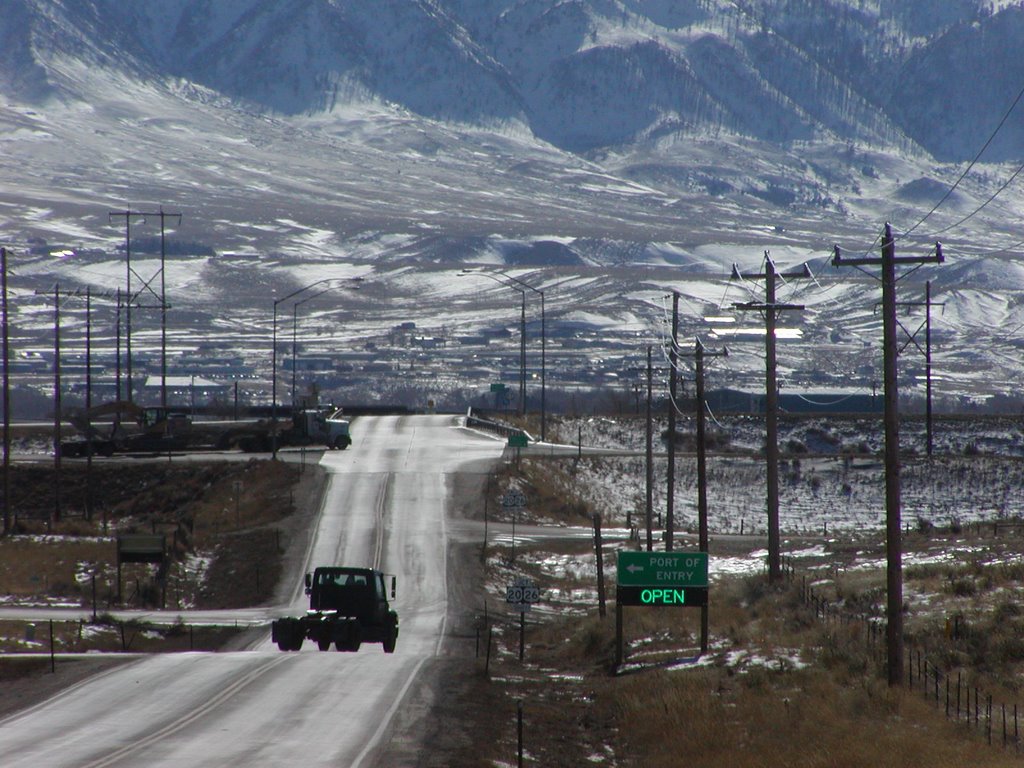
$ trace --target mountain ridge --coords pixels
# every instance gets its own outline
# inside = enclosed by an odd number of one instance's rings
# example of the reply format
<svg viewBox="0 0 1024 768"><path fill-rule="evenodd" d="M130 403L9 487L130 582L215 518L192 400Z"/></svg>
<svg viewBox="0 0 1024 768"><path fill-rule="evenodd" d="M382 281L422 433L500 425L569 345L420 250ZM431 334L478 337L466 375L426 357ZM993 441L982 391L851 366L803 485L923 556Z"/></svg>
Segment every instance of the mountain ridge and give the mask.
<svg viewBox="0 0 1024 768"><path fill-rule="evenodd" d="M161 4L104 0L7 0L0 36L11 44L0 56L0 238L13 252L19 349L47 350L52 285L109 289L124 282L125 221L109 212L182 212L169 234L190 249L171 248L168 264L179 350L215 349L239 356L267 383L267 322L274 298L327 278L365 277L348 311L324 312L314 348L324 355L387 336L387 329L408 321L462 335L502 321L513 295L503 286L459 278L465 266L507 270L547 292L549 328L566 332L560 366L583 381L621 381L644 334L664 338L666 294L684 292L683 336L729 333L707 322L753 290L729 281L730 265L756 269L768 254L782 269L809 263L816 278L802 289L801 340L786 343L786 388L869 386L878 342L875 284L829 265L836 243L847 253L871 253L885 220L895 223L900 254L930 252L939 238L953 270L942 284L948 321L937 325L949 394L971 398L1016 391L1021 361L1001 351L1006 328L1022 327L1018 270L990 271L993 259L1013 261L1024 235L1019 219L1024 193L1011 184L992 194L1014 169L985 157L970 175L929 153L928 145L972 158L1013 100L1006 92L1020 66L1004 51L985 67L1006 67L987 81L975 68L974 107L954 133L908 134L905 113L937 96L905 85L936 76L924 65L889 71L887 62L924 61L945 36L986 37L979 54L999 44L998 25L1016 30L1021 5L929 4L935 15L916 13L908 0L868 3L779 0L663 2L612 0L449 0L361 3L350 0L169 0ZM756 390L764 365L755 344L730 359L736 381ZM424 386L462 386L464 378L411 357L404 364L425 372ZM156 232L153 216L133 218L132 235L151 247ZM950 69L946 109L963 97L965 72ZM1021 121L1013 112L996 139L1013 150ZM935 268L902 287L915 297ZM384 370L369 391L385 392L390 373ZM473 367L494 376L507 361ZM908 94L889 115L878 105ZM896 20L878 33L876 19Z"/></svg>
<svg viewBox="0 0 1024 768"><path fill-rule="evenodd" d="M967 3L929 4L934 13L922 14L918 0L896 0L876 6L849 1L755 0L728 6L718 0L673 4L589 0L468 3L457 0L381 0L370 5L356 2L256 0L181 0L128 6L112 0L13 0L2 33L11 46L2 64L7 85L23 95L37 89L47 56L60 53L154 77L179 77L267 110L287 115L327 113L354 98L393 104L427 118L486 125L519 120L556 147L578 152L617 146L666 130L698 135L724 130L754 139L779 142L834 139L899 145L913 142L943 161L968 160L996 126L992 117L1006 110L1024 79L1024 63L1011 53L1024 31L1024 9L1018 4ZM991 160L1020 159L1024 118L1015 116L989 149Z"/></svg>

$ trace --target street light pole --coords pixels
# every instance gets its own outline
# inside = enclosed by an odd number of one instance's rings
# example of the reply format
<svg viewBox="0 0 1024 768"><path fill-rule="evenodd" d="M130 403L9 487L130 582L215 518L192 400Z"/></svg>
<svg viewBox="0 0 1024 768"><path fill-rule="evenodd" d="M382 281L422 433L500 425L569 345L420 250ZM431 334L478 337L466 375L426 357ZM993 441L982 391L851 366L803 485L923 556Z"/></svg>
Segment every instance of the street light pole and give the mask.
<svg viewBox="0 0 1024 768"><path fill-rule="evenodd" d="M362 277L346 278L332 277L318 280L293 291L285 296L273 301L272 353L272 417L271 436L272 458L276 460L277 456L277 327L278 305L296 296L317 286L332 282L345 281L356 283L362 282Z"/></svg>
<svg viewBox="0 0 1024 768"><path fill-rule="evenodd" d="M330 288L326 288L312 295L297 301L293 304L293 322L292 345L292 370L291 393L292 406L294 410L296 403L296 374L297 352L297 310L298 306L318 297L330 290Z"/></svg>
<svg viewBox="0 0 1024 768"><path fill-rule="evenodd" d="M509 281L531 291L540 297L541 307L541 431L541 442L546 441L546 318L545 295L544 291L522 280L502 271L497 271L497 274ZM524 317L522 323L523 330L521 337L521 377L525 381L525 293L524 295ZM486 272L477 272L470 270L463 270L461 274L477 274L487 277L500 283L500 279L494 275ZM522 410L525 414L525 395L524 393ZM525 384L521 391L525 392ZM515 290L520 290L508 285Z"/></svg>
<svg viewBox="0 0 1024 768"><path fill-rule="evenodd" d="M476 272L472 270L464 269L459 275L477 275L485 277L521 294L520 353L520 380L519 411L520 417L526 414L526 324L525 320L526 312L526 292L524 288L518 288L510 282L518 283L534 290L533 288L512 277L500 272L498 273L507 279L503 280L495 275L487 272Z"/></svg>
<svg viewBox="0 0 1024 768"><path fill-rule="evenodd" d="M522 280L503 272L498 272L504 277L532 291L540 297L541 307L541 344L542 348L541 367L541 441L546 442L546 326L545 295L543 289L539 289Z"/></svg>
<svg viewBox="0 0 1024 768"><path fill-rule="evenodd" d="M520 383L519 412L521 417L525 416L526 410L526 299L526 295L525 290L512 288L521 292L521 318L520 357Z"/></svg>

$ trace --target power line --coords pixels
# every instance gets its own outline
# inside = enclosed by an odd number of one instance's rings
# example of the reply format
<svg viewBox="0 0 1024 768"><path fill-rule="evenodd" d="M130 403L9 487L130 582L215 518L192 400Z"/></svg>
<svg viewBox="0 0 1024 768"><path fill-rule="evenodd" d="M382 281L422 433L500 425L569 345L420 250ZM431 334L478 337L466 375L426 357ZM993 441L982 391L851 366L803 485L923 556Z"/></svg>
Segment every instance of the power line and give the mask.
<svg viewBox="0 0 1024 768"><path fill-rule="evenodd" d="M960 220L934 232L932 239L934 239L934 235L942 234L961 225L976 215L987 206L1012 183L1021 172L1024 171L1024 163L1022 163L1010 177L984 202Z"/></svg>
<svg viewBox="0 0 1024 768"><path fill-rule="evenodd" d="M933 206L931 210L909 229L902 233L901 237L907 237L937 211L949 198L968 174L978 162L981 156L991 144L1008 119L1010 115L1024 96L1024 87L1022 87L1010 107L1005 113L988 139L977 153L964 171L938 202Z"/></svg>

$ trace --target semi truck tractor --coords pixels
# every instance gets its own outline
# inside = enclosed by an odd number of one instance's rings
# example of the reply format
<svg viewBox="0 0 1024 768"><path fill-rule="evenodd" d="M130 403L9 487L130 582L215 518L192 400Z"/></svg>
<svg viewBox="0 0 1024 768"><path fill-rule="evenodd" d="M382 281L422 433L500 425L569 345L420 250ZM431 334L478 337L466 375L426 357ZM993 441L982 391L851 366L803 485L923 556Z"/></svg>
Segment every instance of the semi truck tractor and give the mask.
<svg viewBox="0 0 1024 768"><path fill-rule="evenodd" d="M280 618L272 622L272 639L282 651L299 651L307 638L314 641L322 652L328 650L332 644L339 651L358 651L362 643L381 643L385 653L394 653L399 630L398 616L388 602L395 599L396 579L376 569L334 566L317 568L305 576L305 590L309 598L309 609L304 616Z"/></svg>

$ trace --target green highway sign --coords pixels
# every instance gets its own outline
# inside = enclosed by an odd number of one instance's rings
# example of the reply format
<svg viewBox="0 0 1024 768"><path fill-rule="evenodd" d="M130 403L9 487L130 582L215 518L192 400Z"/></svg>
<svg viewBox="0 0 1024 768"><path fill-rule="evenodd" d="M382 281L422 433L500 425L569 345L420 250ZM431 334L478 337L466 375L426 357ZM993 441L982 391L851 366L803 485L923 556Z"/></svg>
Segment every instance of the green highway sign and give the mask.
<svg viewBox="0 0 1024 768"><path fill-rule="evenodd" d="M620 551L618 555L617 568L617 582L619 586L632 586L658 588L708 587L708 554L704 552L662 552Z"/></svg>
<svg viewBox="0 0 1024 768"><path fill-rule="evenodd" d="M490 391L496 393L506 392L506 384L498 382L496 383L490 383Z"/></svg>
<svg viewBox="0 0 1024 768"><path fill-rule="evenodd" d="M700 607L708 605L708 587L658 587L624 586L619 585L616 591L616 600L619 605L630 606L662 606L685 607Z"/></svg>
<svg viewBox="0 0 1024 768"><path fill-rule="evenodd" d="M523 448L528 447L528 439L526 435L521 433L516 433L508 435L508 447Z"/></svg>

